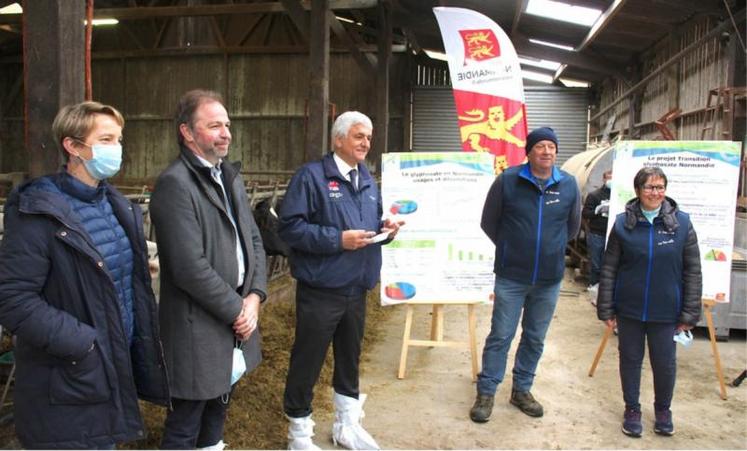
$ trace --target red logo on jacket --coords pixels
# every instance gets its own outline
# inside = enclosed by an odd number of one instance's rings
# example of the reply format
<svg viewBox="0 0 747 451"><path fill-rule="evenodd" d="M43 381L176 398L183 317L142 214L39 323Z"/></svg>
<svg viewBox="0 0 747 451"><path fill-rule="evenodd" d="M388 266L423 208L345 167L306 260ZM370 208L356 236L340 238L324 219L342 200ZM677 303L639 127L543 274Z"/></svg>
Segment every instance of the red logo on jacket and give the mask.
<svg viewBox="0 0 747 451"><path fill-rule="evenodd" d="M339 184L337 181L333 180L330 180L328 184L328 189L331 191L339 191Z"/></svg>

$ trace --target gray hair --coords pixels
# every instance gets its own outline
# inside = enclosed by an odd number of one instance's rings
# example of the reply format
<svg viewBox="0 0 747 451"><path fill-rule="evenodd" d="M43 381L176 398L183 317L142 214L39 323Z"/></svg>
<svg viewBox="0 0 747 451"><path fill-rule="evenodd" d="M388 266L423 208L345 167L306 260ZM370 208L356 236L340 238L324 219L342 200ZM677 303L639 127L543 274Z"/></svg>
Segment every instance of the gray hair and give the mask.
<svg viewBox="0 0 747 451"><path fill-rule="evenodd" d="M663 171L660 167L656 166L651 167L645 167L641 169L637 173L634 178L634 187L636 191L641 190L650 177L658 178L663 178L665 189L667 185L667 178Z"/></svg>
<svg viewBox="0 0 747 451"><path fill-rule="evenodd" d="M346 137L351 127L357 124L361 124L373 130L373 128L371 119L363 113L356 111L348 111L339 115L333 123L331 134L331 145L333 152L335 149L334 144L335 138L339 137L342 138Z"/></svg>

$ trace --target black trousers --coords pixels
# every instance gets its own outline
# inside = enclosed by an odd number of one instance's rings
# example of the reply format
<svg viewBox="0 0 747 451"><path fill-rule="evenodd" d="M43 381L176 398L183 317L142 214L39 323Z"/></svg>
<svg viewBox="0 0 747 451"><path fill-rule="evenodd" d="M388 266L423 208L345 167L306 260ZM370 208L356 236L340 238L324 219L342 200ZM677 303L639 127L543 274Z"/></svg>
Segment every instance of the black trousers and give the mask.
<svg viewBox="0 0 747 451"><path fill-rule="evenodd" d="M190 449L201 448L217 444L222 439L230 394L210 400L187 400L171 398L173 409L167 413L161 445L161 449Z"/></svg>
<svg viewBox="0 0 747 451"><path fill-rule="evenodd" d="M661 323L643 322L632 319L617 317L620 374L624 399L627 408L640 410L640 404L639 399L641 374L646 342L647 342L650 362L653 374L654 390L655 395L654 406L657 411L669 409L672 401L676 376L676 344L673 340L676 328L676 323Z"/></svg>
<svg viewBox="0 0 747 451"><path fill-rule="evenodd" d="M315 288L299 283L296 292L296 331L294 344L292 349L284 396L284 411L288 416L297 418L311 415L312 409L313 389L318 379L329 345L333 343L334 366L333 387L337 393L358 399L359 390L359 361L365 324L366 300L366 293L352 290L328 290Z"/></svg>

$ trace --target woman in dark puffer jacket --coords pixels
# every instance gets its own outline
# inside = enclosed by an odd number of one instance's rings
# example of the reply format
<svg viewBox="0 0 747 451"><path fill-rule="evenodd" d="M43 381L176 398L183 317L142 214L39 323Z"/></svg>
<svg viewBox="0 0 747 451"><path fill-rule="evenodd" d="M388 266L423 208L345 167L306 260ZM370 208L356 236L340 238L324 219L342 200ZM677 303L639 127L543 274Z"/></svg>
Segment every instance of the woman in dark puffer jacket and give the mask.
<svg viewBox="0 0 747 451"><path fill-rule="evenodd" d="M637 197L626 203L625 212L618 215L609 237L601 271L597 308L598 318L606 323L608 327L618 327L619 335L620 372L625 408L622 432L633 437L640 437L642 428L639 398L641 370L645 344L647 340L654 379L655 400L654 404L655 416L654 432L667 436L675 434L670 407L675 383L676 369L676 344L673 340L674 334L693 328L700 318L702 286L700 259L696 233L687 214L679 210L675 201L665 196L667 177L659 167L648 167L640 170L634 178L634 186Z"/></svg>

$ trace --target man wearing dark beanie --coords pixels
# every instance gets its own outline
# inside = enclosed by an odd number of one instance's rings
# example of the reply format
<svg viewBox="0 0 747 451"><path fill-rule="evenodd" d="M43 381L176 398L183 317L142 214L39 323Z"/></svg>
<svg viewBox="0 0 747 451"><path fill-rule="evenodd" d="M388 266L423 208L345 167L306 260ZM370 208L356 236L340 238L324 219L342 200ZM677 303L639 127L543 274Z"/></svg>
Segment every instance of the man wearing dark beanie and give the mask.
<svg viewBox="0 0 747 451"><path fill-rule="evenodd" d="M470 412L471 421L482 423L487 422L492 412L495 393L505 374L508 350L515 335L520 317L522 319L522 332L513 367L513 386L509 402L531 417L542 417L543 406L534 399L530 391L543 349L545 336L554 312L564 272L564 256L567 243L579 231L581 207L579 189L573 176L555 167L558 145L558 140L553 128L543 127L530 132L526 140L527 163L509 168L496 178L488 193L482 214L481 227L496 246L494 270L496 275L491 329L483 348L482 369L478 376L476 400Z"/></svg>

